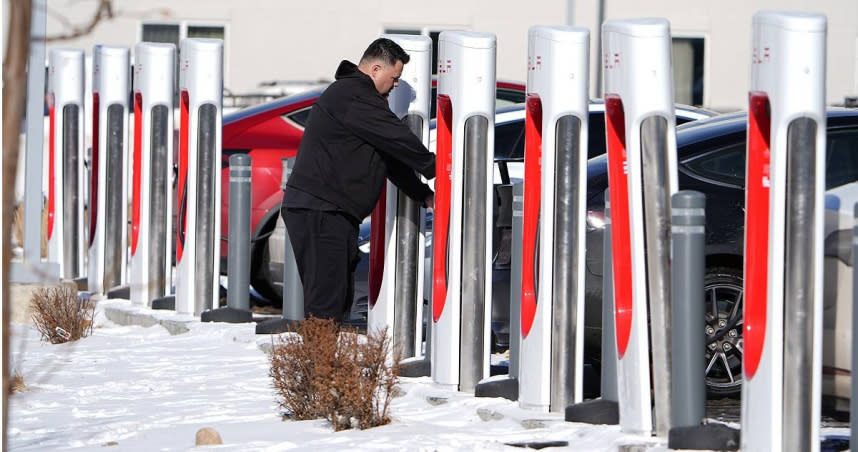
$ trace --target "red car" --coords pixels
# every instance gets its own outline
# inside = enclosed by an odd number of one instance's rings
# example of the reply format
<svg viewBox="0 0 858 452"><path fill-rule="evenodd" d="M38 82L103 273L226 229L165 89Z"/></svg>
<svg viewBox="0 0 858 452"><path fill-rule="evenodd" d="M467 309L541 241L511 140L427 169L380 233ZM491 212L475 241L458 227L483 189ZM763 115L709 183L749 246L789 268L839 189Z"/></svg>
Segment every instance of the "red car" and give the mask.
<svg viewBox="0 0 858 452"><path fill-rule="evenodd" d="M251 283L260 294L276 303L280 298L280 286L273 282L282 278L270 278L268 237L274 230L278 218L282 195L281 186L282 166L281 159L295 157L312 105L325 89L319 88L252 107L224 116L222 135L223 158L222 167L222 204L221 271L226 272L228 224L229 156L235 153L248 153L252 160L251 233ZM525 98L525 85L521 83L498 81L496 91L496 106L502 106L523 102ZM431 116L435 116L435 95L436 81L433 78Z"/></svg>

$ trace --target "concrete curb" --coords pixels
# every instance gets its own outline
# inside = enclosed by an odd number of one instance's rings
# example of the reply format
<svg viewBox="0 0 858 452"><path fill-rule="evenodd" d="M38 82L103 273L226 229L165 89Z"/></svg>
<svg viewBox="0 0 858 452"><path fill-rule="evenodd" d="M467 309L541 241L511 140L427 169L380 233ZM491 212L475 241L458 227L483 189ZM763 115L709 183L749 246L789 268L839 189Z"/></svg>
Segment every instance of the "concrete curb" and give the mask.
<svg viewBox="0 0 858 452"><path fill-rule="evenodd" d="M147 327L158 325L162 326L172 335L177 335L185 333L189 331L188 324L195 321L199 323L199 320L189 315L181 315L170 312L156 311L137 305L133 305L129 300L117 299L103 299L98 301L98 304L103 310L107 319L120 325L127 326L133 325Z"/></svg>

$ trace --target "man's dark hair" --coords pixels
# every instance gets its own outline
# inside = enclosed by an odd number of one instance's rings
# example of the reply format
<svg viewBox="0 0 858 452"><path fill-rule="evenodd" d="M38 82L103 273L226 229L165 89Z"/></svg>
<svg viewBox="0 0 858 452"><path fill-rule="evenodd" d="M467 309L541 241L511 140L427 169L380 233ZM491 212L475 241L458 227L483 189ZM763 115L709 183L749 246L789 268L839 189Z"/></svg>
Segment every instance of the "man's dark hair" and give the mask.
<svg viewBox="0 0 858 452"><path fill-rule="evenodd" d="M407 65L411 57L394 41L386 38L378 38L369 45L361 58L360 62L367 62L375 60L380 60L390 65L395 65L398 60Z"/></svg>

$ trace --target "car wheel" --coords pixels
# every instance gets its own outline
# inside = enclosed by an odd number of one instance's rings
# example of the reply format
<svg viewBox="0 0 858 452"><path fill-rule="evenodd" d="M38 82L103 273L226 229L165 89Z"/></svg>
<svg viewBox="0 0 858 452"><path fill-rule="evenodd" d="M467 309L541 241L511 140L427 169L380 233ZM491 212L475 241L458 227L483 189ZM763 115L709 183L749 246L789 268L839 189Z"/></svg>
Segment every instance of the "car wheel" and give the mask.
<svg viewBox="0 0 858 452"><path fill-rule="evenodd" d="M251 269L251 284L256 291L273 306L278 307L282 306L282 286L275 285L271 276L271 271L269 249L269 240L263 239L256 242L253 247Z"/></svg>
<svg viewBox="0 0 858 452"><path fill-rule="evenodd" d="M707 391L709 395L724 397L737 397L741 394L742 378L742 364L744 347L743 340L743 278L740 270L724 267L715 267L708 270L704 280L705 302L705 329L706 339L705 360L705 370Z"/></svg>

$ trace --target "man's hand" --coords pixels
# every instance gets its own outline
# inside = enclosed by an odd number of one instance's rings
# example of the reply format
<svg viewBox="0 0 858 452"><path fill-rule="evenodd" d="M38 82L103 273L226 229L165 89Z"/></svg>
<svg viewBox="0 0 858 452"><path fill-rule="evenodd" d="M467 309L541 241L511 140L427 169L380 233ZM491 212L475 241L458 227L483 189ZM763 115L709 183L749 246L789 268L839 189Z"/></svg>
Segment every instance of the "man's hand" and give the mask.
<svg viewBox="0 0 858 452"><path fill-rule="evenodd" d="M434 192L433 194L427 195L425 199L424 200L424 205L429 211L434 213Z"/></svg>

